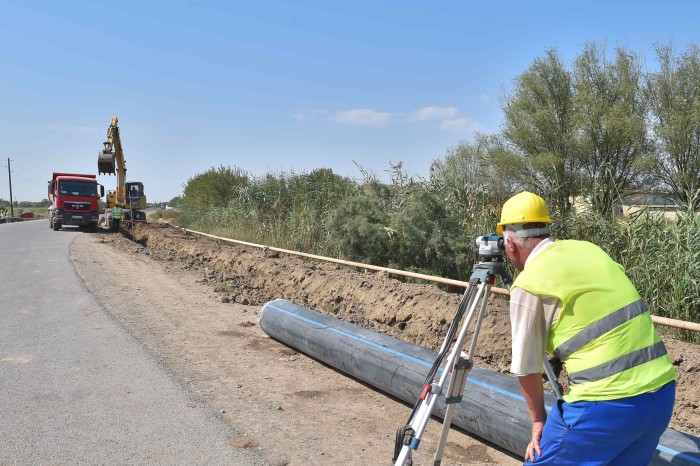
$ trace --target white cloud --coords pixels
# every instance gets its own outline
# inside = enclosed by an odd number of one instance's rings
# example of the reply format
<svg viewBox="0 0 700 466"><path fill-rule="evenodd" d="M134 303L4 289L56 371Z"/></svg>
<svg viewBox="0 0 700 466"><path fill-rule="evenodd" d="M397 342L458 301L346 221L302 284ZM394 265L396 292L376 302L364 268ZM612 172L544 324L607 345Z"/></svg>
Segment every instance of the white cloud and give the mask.
<svg viewBox="0 0 700 466"><path fill-rule="evenodd" d="M458 115L459 111L456 107L446 107L428 106L430 107L425 107L410 113L409 119L413 122L418 121L424 121L436 119L444 119L453 118Z"/></svg>
<svg viewBox="0 0 700 466"><path fill-rule="evenodd" d="M438 127L443 130L466 133L470 133L484 130L483 126L471 118L461 115L458 107L427 106L408 113L398 113L382 112L367 108L362 108L343 110L339 110L333 113L325 109L311 109L301 110L291 115L298 121L309 121L328 118L335 123L341 124L383 127L393 123L406 123L413 124L435 120L439 120Z"/></svg>
<svg viewBox="0 0 700 466"><path fill-rule="evenodd" d="M474 120L470 118L466 117L457 118L445 119L440 123L440 128L445 130L459 132L468 132L470 133L478 131L483 131L483 126Z"/></svg>
<svg viewBox="0 0 700 466"><path fill-rule="evenodd" d="M491 96L490 96L486 94L481 94L479 98L479 100L483 103L490 103L492 100Z"/></svg>
<svg viewBox="0 0 700 466"><path fill-rule="evenodd" d="M337 111L332 119L333 121L344 124L375 126L385 126L390 123L392 117L392 113L380 112L370 109L351 109L349 110Z"/></svg>

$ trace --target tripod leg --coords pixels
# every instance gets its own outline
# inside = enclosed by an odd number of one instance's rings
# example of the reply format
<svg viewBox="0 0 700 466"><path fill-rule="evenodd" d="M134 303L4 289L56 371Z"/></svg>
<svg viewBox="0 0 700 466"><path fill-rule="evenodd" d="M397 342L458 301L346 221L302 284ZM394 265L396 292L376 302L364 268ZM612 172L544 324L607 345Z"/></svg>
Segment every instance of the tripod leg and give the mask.
<svg viewBox="0 0 700 466"><path fill-rule="evenodd" d="M448 363L440 377L439 382L426 385L420 401L407 426L414 430L414 436L409 441L405 441L394 464L404 466L410 455L410 451L417 449L431 416L438 398L442 391L450 371L449 366L454 366L453 362L458 360L466 335L469 325L474 315L478 302L483 295L486 284L477 280L471 280L464 297L464 302L469 309L466 317L460 329L459 334L448 358ZM452 336L448 335L443 343L442 351L450 347Z"/></svg>
<svg viewBox="0 0 700 466"><path fill-rule="evenodd" d="M471 355L475 354L477 341L484 315L485 315L488 299L490 295L491 285L485 282L484 287L484 293L482 299L481 305L478 316L469 350L470 362L472 359Z"/></svg>
<svg viewBox="0 0 700 466"><path fill-rule="evenodd" d="M452 365L452 374L448 388L448 392L445 400L446 408L440 435L434 456L433 466L440 466L442 457L451 425L453 416L457 406L462 400L462 396L467 376L472 366L471 356L466 357L468 358L460 357L456 364Z"/></svg>
<svg viewBox="0 0 700 466"><path fill-rule="evenodd" d="M554 392L558 399L561 399L563 395L563 390L546 355L544 357L543 365L544 371L548 379L552 386Z"/></svg>
<svg viewBox="0 0 700 466"><path fill-rule="evenodd" d="M448 392L445 402L447 407L443 421L441 432L434 457L433 466L440 466L441 460L454 413L458 404L462 401L462 397L467 376L473 365L472 356L475 351L478 338L490 291L490 286L487 282L482 282L477 297L481 298L481 302L477 319L471 341L469 352L465 357L461 356L457 358L453 356L451 367L452 376L448 388ZM473 304L473 306L467 319L462 333L456 344L455 350L461 351L467 329L471 321L474 310L478 304L478 299Z"/></svg>
<svg viewBox="0 0 700 466"><path fill-rule="evenodd" d="M444 370L437 383L434 378L456 333L459 323L463 319L465 310L469 309L469 320L473 312L474 304L477 293L477 282L470 282L459 305L458 310L440 350L432 371L426 379L426 383L405 429L413 432L409 437L402 436L403 445L396 445L400 452L395 455L394 462L395 466L403 466L409 464L411 451L417 449L431 416L432 412L446 380L449 370ZM465 332L467 327L463 326L461 331ZM449 356L450 361L454 360L454 356Z"/></svg>

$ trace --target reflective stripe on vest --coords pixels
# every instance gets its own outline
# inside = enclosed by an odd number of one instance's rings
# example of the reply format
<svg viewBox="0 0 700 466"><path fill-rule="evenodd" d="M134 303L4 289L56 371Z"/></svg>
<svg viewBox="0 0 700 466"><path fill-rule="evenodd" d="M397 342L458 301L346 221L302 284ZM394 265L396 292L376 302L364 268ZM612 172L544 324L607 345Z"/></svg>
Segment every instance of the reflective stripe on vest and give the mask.
<svg viewBox="0 0 700 466"><path fill-rule="evenodd" d="M570 383L576 383L591 382L601 380L658 358L667 354L666 346L660 341L654 344L619 357L598 366L593 367L575 373L569 374L569 379Z"/></svg>
<svg viewBox="0 0 700 466"><path fill-rule="evenodd" d="M640 299L610 314L595 322L554 349L554 355L563 361L576 351L580 349L587 344L618 326L638 316L647 311L644 302Z"/></svg>

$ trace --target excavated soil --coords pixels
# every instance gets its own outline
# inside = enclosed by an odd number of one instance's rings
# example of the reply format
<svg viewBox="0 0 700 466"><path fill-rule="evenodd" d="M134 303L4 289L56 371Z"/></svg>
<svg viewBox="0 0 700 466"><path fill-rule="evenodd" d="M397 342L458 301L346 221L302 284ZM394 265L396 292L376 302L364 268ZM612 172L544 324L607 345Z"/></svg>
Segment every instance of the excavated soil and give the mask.
<svg viewBox="0 0 700 466"><path fill-rule="evenodd" d="M73 246L73 260L81 277L118 321L158 357L191 390L198 392L205 405L213 407L243 434L231 444L258 449L274 464L390 464L394 432L406 419L411 409L266 337L257 326L256 315L263 303L280 298L436 351L441 343L461 296L428 284L404 283L385 274L356 269L247 246L223 244L188 234L165 224L139 225L132 241L122 236L103 233L81 235ZM700 436L700 389L697 383L700 366L700 347L673 339L660 328L678 373L678 393L671 428ZM506 298L494 294L490 297L475 356L475 364L506 373L510 363L510 330ZM519 464L521 460L459 432L450 434L445 464ZM428 464L437 427L431 426L420 448L429 450L415 464Z"/></svg>

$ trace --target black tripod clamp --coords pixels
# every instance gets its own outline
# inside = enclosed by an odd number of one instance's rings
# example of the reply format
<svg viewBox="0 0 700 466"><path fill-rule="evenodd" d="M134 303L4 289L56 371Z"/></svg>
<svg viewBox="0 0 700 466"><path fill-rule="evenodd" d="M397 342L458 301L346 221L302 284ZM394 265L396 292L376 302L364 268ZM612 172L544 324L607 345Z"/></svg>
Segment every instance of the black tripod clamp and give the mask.
<svg viewBox="0 0 700 466"><path fill-rule="evenodd" d="M495 281L496 276L500 277L508 290L513 282L506 269L505 262L501 261L480 261L473 266L469 283L474 284L474 280L478 282L484 282L492 285Z"/></svg>

